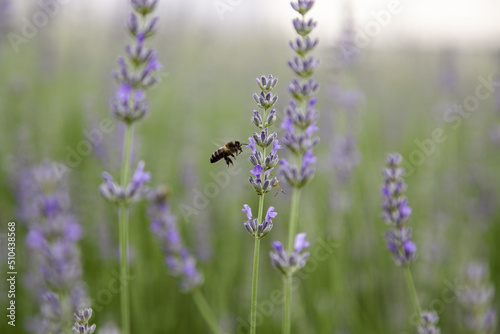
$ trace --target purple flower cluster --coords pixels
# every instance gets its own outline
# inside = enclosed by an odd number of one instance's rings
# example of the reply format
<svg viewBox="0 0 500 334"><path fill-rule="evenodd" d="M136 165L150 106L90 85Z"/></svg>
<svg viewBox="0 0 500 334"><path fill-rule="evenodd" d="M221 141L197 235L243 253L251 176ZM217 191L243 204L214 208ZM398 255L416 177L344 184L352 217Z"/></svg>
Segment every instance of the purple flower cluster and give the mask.
<svg viewBox="0 0 500 334"><path fill-rule="evenodd" d="M275 122L277 118L275 109L269 110L274 106L278 99L278 95L273 95L271 91L276 85L279 80L272 75L267 76L269 77L262 76L256 79L257 84L261 90L260 94L254 93L253 97L259 108L263 109L263 115L255 109L251 119L255 126L261 129L260 133L255 132L252 136L248 138L249 142L247 146L253 151L249 158L254 167L250 172L253 176L249 176L249 181L252 186L259 196L262 196L274 187L278 186L278 181L277 177L271 177L271 172L278 163L279 159L277 152L281 147L278 140L276 132L269 134L268 130ZM269 207L268 213L264 221L258 222L259 218L253 218L250 207L245 203L243 211L247 214L248 220L243 224L248 232L255 238L260 239L269 233L273 226L271 219L275 217L278 213L272 212L275 207ZM266 148L272 145L271 152L266 155ZM257 150L257 146L261 148L261 150Z"/></svg>
<svg viewBox="0 0 500 334"><path fill-rule="evenodd" d="M393 253L394 260L397 265L407 265L413 261L416 257L417 246L411 240L411 228L405 226L412 211L404 194L406 187L403 177L405 169L401 167L402 157L399 153L387 154L387 167L383 171L385 179L382 190L383 200L382 202L383 212L382 216L388 225L392 226L390 230L385 233L385 237L388 249Z"/></svg>
<svg viewBox="0 0 500 334"><path fill-rule="evenodd" d="M38 300L40 307L40 314L28 326L33 333L59 333L67 322L71 321L71 316L76 310L88 306L88 300L85 286L81 279L82 271L80 259L80 253L77 243L81 238L82 230L75 217L68 212L70 203L67 187L65 182L53 167L55 165L47 162L33 169L29 176L33 192L28 200L33 200L38 210L38 216L33 216L29 223L29 230L26 237L26 243L31 252L31 265L27 283L33 291Z"/></svg>
<svg viewBox="0 0 500 334"><path fill-rule="evenodd" d="M245 204L242 210L247 216L248 220L244 224L245 227L250 234L255 238L262 238L268 234L271 230L273 226L272 219L278 215L274 211L274 207L270 206L263 222L259 224L258 219L252 216L251 208Z"/></svg>
<svg viewBox="0 0 500 334"><path fill-rule="evenodd" d="M89 326L89 321L92 316L92 309L88 308L90 309L84 309L77 311L79 312L74 313L74 317L76 322L72 328L73 333L76 334L91 334L95 332L96 326L95 324Z"/></svg>
<svg viewBox="0 0 500 334"><path fill-rule="evenodd" d="M158 28L158 17L149 20L145 17L153 12L157 5L158 0L132 0L131 3L134 10L130 15L127 22L127 26L128 30L134 39L134 44L127 45L125 48L126 58L118 57L119 70L113 73L120 86L114 97L111 101L111 111L114 116L125 123L130 124L143 118L149 111L149 101L147 101L144 91L150 88L159 81L155 73L163 67L157 58L157 52L152 49L145 46L145 41L149 38L154 35Z"/></svg>
<svg viewBox="0 0 500 334"><path fill-rule="evenodd" d="M105 182L100 185L99 189L101 193L105 198L114 203L127 206L131 203L139 201L149 190L149 188L143 185L151 180L150 172L144 172L145 162L140 161L135 172L134 173L130 182L125 189L114 181L111 175L104 171L102 176Z"/></svg>
<svg viewBox="0 0 500 334"><path fill-rule="evenodd" d="M275 252L271 251L270 254L272 265L282 272L285 275L291 275L306 264L306 262L309 257L310 253L308 252L301 252L306 248L310 246L309 242L305 240L306 233L300 233L296 235L294 242L294 251L290 254L285 250L282 243L278 241L275 241L271 244Z"/></svg>
<svg viewBox="0 0 500 334"><path fill-rule="evenodd" d="M486 333L484 334L494 333L497 325L497 313L495 308L491 306L494 295L494 287L489 283L488 274L488 267L485 263L477 262L469 263L466 269L466 274L467 290L460 296L460 300L465 312L465 323L466 327L470 332L477 333Z"/></svg>
<svg viewBox="0 0 500 334"><path fill-rule="evenodd" d="M316 158L313 157L312 150L319 142L319 138L313 136L318 129L316 122L319 113L313 108L317 101L314 97L320 85L311 77L319 64L318 60L311 56L306 56L318 45L318 39L313 40L308 36L317 25L312 19L306 20L304 15L313 7L314 1L299 0L291 3L292 8L298 12L302 17L293 19L293 25L299 37L289 43L291 47L298 55L288 62L289 66L302 81L294 78L287 88L295 100L290 101L290 105L285 110L285 118L281 126L284 130L282 142L293 154L299 157L298 161L303 161L297 166L290 164L285 159L281 159L279 174L292 186L300 188L310 180L314 174ZM301 105L305 105L305 111L302 110Z"/></svg>
<svg viewBox="0 0 500 334"><path fill-rule="evenodd" d="M421 315L421 324L418 326L417 331L418 334L441 334L440 329L436 326L439 320L439 319L438 315L434 312L423 312Z"/></svg>
<svg viewBox="0 0 500 334"><path fill-rule="evenodd" d="M170 210L170 206L167 201L168 195L168 190L164 187L159 187L150 194L150 202L149 213L151 221L151 229L156 235L162 246L165 257L165 261L173 276L181 278L181 289L184 291L190 291L202 284L203 280L202 274L198 272L196 265L196 260L189 252L182 242L181 236L177 227L176 217L171 214Z"/></svg>

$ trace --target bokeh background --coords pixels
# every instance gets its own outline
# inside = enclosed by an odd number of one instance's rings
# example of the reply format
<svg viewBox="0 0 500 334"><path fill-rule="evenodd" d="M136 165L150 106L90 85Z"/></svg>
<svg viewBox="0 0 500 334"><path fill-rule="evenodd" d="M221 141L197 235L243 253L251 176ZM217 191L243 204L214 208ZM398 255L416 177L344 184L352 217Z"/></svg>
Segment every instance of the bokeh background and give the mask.
<svg viewBox="0 0 500 334"><path fill-rule="evenodd" d="M452 108L474 95L481 79L499 78L500 4L496 1L400 1L398 12L382 22L376 20L392 1L318 1L309 14L319 23L313 35L321 41L314 54L322 62L315 76L322 86L318 96L320 139L316 177L303 191L298 230L307 232L312 254L322 241L332 246L333 252L306 267L294 294L293 325L296 333L414 333L409 317L411 309L402 270L395 266L382 238L386 227L380 216L382 170L387 152L400 152L409 164L407 197L413 210L411 221L419 256L412 268L422 308L437 310L443 333L469 333L463 324L464 312L458 298L443 299L443 290L465 283L464 270L470 261L482 261L490 268L489 281L496 290L500 290L500 214L498 210L500 182L500 90L491 92L468 116L452 122L446 115L458 115ZM214 180L213 175L227 171L223 163L209 164L210 154L227 141L247 138L256 130L250 120L254 106L255 78L270 73L278 77L278 121L290 97L285 85L294 77L285 62L293 55L287 42L296 36L290 21L296 16L288 1L159 1L160 30L153 40L164 68L160 73L161 83L150 92L151 114L136 127L133 159L146 161L147 170L152 171L152 185L168 184L173 213L177 215L184 240L197 258L206 283L201 287L223 328L233 334L249 317L253 242L244 229L243 203L257 208L258 199L248 182L250 166L245 151L239 158L229 182L216 196L207 196L207 204L186 215L184 208ZM128 39L123 24L129 9L127 1L65 1L44 27L40 27L15 50L8 33L22 34L25 22L42 9L40 2L0 0L0 147L1 151L0 206L2 260L6 253L5 236L7 221L17 221L17 327L6 326L5 315L0 323L1 333L26 333L23 324L37 310L31 293L22 287L30 255L23 241L29 226L17 216L19 177L16 166L30 167L48 159L64 163L69 154L102 119L109 118L109 100L117 87L111 75ZM73 210L85 232L80 244L84 279L92 298L108 283L118 265L117 218L114 208L97 193L103 169L118 176L122 132L119 126L67 173ZM190 295L179 292L178 280L168 275L161 249L149 227L145 202L133 208L131 228L132 261L132 328L134 333L209 333ZM262 242L259 288L259 301L270 300L273 291L281 288L281 276L271 265L267 255L272 240L286 240L291 190L282 182L283 193L265 198L278 212L273 231ZM280 332L281 305L273 303L269 310L263 309L259 334ZM119 323L119 296L115 294L110 302L96 310L93 321L99 327L110 321ZM418 143L428 142L434 129L442 129L445 139L422 148ZM1 279L0 309L7 307L6 281ZM6 261L1 261L2 272L6 272ZM491 303L498 305L498 294Z"/></svg>

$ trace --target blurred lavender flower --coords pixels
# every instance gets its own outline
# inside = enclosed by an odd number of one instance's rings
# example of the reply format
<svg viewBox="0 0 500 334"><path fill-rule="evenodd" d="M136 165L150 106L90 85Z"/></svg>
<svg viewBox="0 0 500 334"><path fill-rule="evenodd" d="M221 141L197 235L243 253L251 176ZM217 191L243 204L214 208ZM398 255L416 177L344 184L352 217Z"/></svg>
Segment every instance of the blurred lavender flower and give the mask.
<svg viewBox="0 0 500 334"><path fill-rule="evenodd" d="M134 202L138 202L149 190L149 188L143 185L151 180L150 172L144 172L145 162L140 161L135 172L134 173L130 182L125 189L115 182L110 174L104 172L102 176L105 182L100 185L99 189L102 195L111 202L126 206Z"/></svg>
<svg viewBox="0 0 500 334"><path fill-rule="evenodd" d="M151 229L156 235L162 246L166 258L165 261L167 266L170 270L172 275L181 279L180 287L184 291L190 291L203 283L203 276L198 271L196 267L196 260L189 252L187 248L183 245L179 231L178 232L176 217L171 214L170 210L170 206L167 201L168 191L165 187L159 187L150 194L149 200L150 202L149 213L151 221Z"/></svg>
<svg viewBox="0 0 500 334"><path fill-rule="evenodd" d="M28 329L34 333L60 333L71 320L71 315L77 310L88 306L88 300L85 286L81 279L82 272L79 249L77 243L81 238L82 230L75 217L68 212L70 204L68 190L65 182L54 168L54 163L45 162L45 163L33 169L29 177L30 182L34 185L33 192L27 200L33 200L38 209L38 216L29 221L29 228L26 238L26 244L31 251L30 270L26 283L36 296L39 304L40 314L28 322Z"/></svg>
<svg viewBox="0 0 500 334"><path fill-rule="evenodd" d="M382 190L383 200L382 204L383 210L382 218L392 227L389 231L385 233L385 237L388 249L393 253L393 257L396 264L405 266L412 262L416 257L417 246L411 240L411 228L404 226L408 220L411 213L411 209L404 194L406 187L403 178L404 170L401 166L402 158L399 153L387 154L387 167L384 171L385 180Z"/></svg>
<svg viewBox="0 0 500 334"><path fill-rule="evenodd" d="M417 331L418 334L441 334L440 329L436 326L439 320L439 319L438 315L434 312L422 312L421 318L422 320L420 325L418 326Z"/></svg>
<svg viewBox="0 0 500 334"><path fill-rule="evenodd" d="M80 310L74 314L75 321L76 321L72 329L73 333L76 334L93 334L96 328L96 325L94 324L89 327L89 321L92 316L92 310L93 309L89 308L88 309L84 309Z"/></svg>
<svg viewBox="0 0 500 334"><path fill-rule="evenodd" d="M130 13L127 23L128 30L135 39L135 44L130 44L125 47L126 58L118 57L119 70L115 71L114 75L120 86L114 97L111 101L111 113L118 119L129 125L143 118L149 111L149 101L147 101L144 91L155 85L159 80L156 74L162 67L161 63L157 60L157 52L152 49L145 46L145 40L154 35L158 28L158 18L156 17L149 21L143 19L155 10L158 0L132 0L131 2L135 12ZM141 27L140 22L145 22Z"/></svg>
<svg viewBox="0 0 500 334"><path fill-rule="evenodd" d="M293 251L290 255L286 250L285 251L282 243L278 241L275 241L271 244L275 252L271 251L270 254L272 265L282 272L285 275L291 275L298 270L303 267L304 267L310 254L309 252L301 252L306 248L310 246L309 242L305 240L306 233L298 233L295 238Z"/></svg>
<svg viewBox="0 0 500 334"><path fill-rule="evenodd" d="M464 319L467 329L473 333L482 334L489 334L494 333L497 325L497 313L495 308L491 306L494 294L494 287L489 283L488 272L488 268L487 264L479 262L468 263L466 271L467 290L458 297L461 303L465 312L465 317Z"/></svg>
<svg viewBox="0 0 500 334"><path fill-rule="evenodd" d="M317 101L314 97L320 85L311 77L319 64L318 60L311 56L306 56L318 45L318 39L313 40L308 36L317 25L311 18L306 22L305 15L313 5L314 1L299 0L291 3L292 8L298 12L302 17L293 19L293 25L299 37L289 44L298 56L287 62L289 66L302 81L294 78L287 88L297 103L291 100L289 105L285 110L285 118L281 125L284 130L282 142L295 156L300 157L297 161L303 161L299 166L293 166L284 159L280 161L279 175L288 182L291 186L300 188L308 182L314 174L314 165L316 160L312 155L312 150L319 142L319 138L312 135L318 130L315 123L319 113L313 108ZM304 112L299 105L305 105Z"/></svg>

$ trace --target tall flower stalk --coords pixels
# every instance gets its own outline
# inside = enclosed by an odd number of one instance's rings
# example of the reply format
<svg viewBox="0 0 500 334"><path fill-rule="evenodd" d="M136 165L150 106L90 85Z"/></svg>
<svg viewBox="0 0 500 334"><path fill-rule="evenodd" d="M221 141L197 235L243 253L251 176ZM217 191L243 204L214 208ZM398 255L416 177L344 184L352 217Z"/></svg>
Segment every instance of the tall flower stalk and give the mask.
<svg viewBox="0 0 500 334"><path fill-rule="evenodd" d="M254 253L252 283L251 309L250 322L250 334L256 334L256 329L257 299L260 240L270 232L273 226L272 219L277 215L272 205L268 209L264 220L263 217L265 194L278 184L278 180L276 176L271 178L270 174L279 161L277 152L281 147L278 142L276 132L269 134L268 129L276 122L276 109L270 109L274 106L278 99L277 95L273 95L271 91L276 86L278 79L270 75L268 77L262 76L256 79L257 83L261 90L260 94L254 93L253 97L259 108L264 109L262 114L255 109L253 112L252 122L261 130L260 134L256 132L248 139L250 143L246 146L251 148L252 152L249 158L254 167L250 172L253 176L249 177L249 181L259 197L259 201L258 216L254 218L250 207L246 204L242 210L247 216L247 220L244 224L245 228L254 239ZM266 156L266 148L273 145L270 153ZM260 150L256 149L260 146Z"/></svg>
<svg viewBox="0 0 500 334"><path fill-rule="evenodd" d="M72 318L72 314L82 307L87 307L89 302L87 297L86 288L82 280L82 268L80 260L80 251L77 244L82 235L82 230L76 219L69 211L70 203L66 180L47 162L33 169L28 175L26 180L32 185L31 191L25 200L35 204L37 210L29 221L29 229L26 239L26 243L32 254L30 269L30 273L27 277L27 283L38 300L40 312L38 316L28 323L28 330L33 333L59 333L68 332Z"/></svg>
<svg viewBox="0 0 500 334"><path fill-rule="evenodd" d="M123 158L120 177L120 184L115 184L108 173L102 174L105 182L101 187L101 191L105 197L111 200L118 206L119 212L120 275L126 278L129 274L128 258L129 228L129 208L130 204L140 199L144 192L143 183L149 181L149 173L144 173L144 163L140 163L131 181L130 180L130 157L133 134L133 125L144 117L149 111L149 103L146 99L145 91L157 83L156 71L162 68L157 58L157 53L152 49L145 46L145 41L154 35L158 26L158 18L149 19L149 15L155 10L158 0L130 0L133 10L127 21L127 29L133 38L133 42L125 47L126 58L119 57L118 62L120 69L114 73L120 87L111 101L111 112L117 119L125 124L125 133L123 145ZM121 318L123 334L130 334L130 303L129 288L125 287L121 292Z"/></svg>
<svg viewBox="0 0 500 334"><path fill-rule="evenodd" d="M490 334L494 333L498 322L497 315L497 310L492 305L492 301L494 296L495 290L493 286L489 281L488 264L481 262L473 262L468 264L465 273L466 278L467 290L461 295L459 300L462 305L464 312L464 320L465 326L470 333L477 334Z"/></svg>
<svg viewBox="0 0 500 334"><path fill-rule="evenodd" d="M297 55L287 63L300 79L295 78L288 85L288 89L293 98L285 111L286 116L281 126L284 130L282 142L292 153L294 157L292 162L282 159L280 163L279 175L289 184L293 187L288 239L288 254L293 254L295 247L294 241L297 237L298 219L301 189L305 185L312 179L315 170L314 166L316 162L312 149L318 144L320 138L312 136L318 129L315 123L319 113L314 109L316 102L315 95L320 85L311 77L319 64L318 60L308 54L318 45L318 39L312 39L308 36L316 26L316 22L311 19L306 20L306 15L315 2L311 0L299 0L291 3L292 8L302 16L293 20L293 25L298 36L295 41L290 41L290 46ZM291 305L291 284L293 271L287 271L284 277L284 292L285 296L283 322L283 333L290 333L291 327L290 309Z"/></svg>
<svg viewBox="0 0 500 334"><path fill-rule="evenodd" d="M418 334L433 333L437 334L440 332L436 325L439 319L436 313L430 312L422 312L410 268L410 264L416 259L417 251L416 245L411 239L412 228L406 226L412 212L411 208L405 195L406 185L403 179L405 171L401 166L403 161L402 156L398 153L388 154L386 159L387 167L383 170L384 178L384 184L381 191L383 196L382 206L383 210L382 217L391 228L385 233L385 237L387 248L391 251L395 264L403 268L410 299L418 322Z"/></svg>
<svg viewBox="0 0 500 334"><path fill-rule="evenodd" d="M149 195L149 214L151 222L151 229L155 234L161 245L165 256L165 262L170 271L171 275L179 278L181 291L191 293L192 296L201 314L213 332L217 334L221 333L217 320L211 308L199 288L203 283L203 275L198 271L195 258L183 243L177 225L176 217L171 213L168 198L168 188L160 186Z"/></svg>

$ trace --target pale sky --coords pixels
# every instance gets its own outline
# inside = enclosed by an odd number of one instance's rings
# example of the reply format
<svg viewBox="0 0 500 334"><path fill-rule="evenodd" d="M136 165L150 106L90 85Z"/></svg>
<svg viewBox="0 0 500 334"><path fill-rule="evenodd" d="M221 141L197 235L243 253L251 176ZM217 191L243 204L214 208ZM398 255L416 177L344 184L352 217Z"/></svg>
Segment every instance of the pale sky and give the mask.
<svg viewBox="0 0 500 334"><path fill-rule="evenodd" d="M332 38L338 35L341 16L346 3L352 8L357 29L361 33L369 27L376 29L375 25L379 24L380 31L371 37L375 45L397 45L402 43L414 43L418 45L448 45L464 48L489 47L496 50L500 44L500 0L321 0L317 0L309 15L319 22L316 33L321 37ZM196 24L202 23L204 27L212 26L216 29L241 30L252 29L253 25L265 23L269 27L289 32L291 19L295 17L295 12L289 7L290 0L160 0L161 13L182 13L184 17ZM78 14L83 9L94 12L94 16L118 15L122 16L127 11L126 0L57 0L65 3L62 9L71 19L78 18ZM388 10L392 3L397 3L397 14L391 14L389 23L381 27L372 13ZM218 4L220 9L216 9Z"/></svg>

